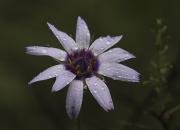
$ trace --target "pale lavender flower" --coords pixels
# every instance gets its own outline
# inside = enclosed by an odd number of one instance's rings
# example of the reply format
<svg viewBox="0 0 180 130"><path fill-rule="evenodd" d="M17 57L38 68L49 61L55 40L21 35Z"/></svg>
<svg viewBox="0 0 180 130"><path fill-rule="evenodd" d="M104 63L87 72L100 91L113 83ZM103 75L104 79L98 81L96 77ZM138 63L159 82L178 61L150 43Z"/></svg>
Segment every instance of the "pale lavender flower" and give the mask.
<svg viewBox="0 0 180 130"><path fill-rule="evenodd" d="M112 37L109 36L97 38L90 46L90 33L88 28L85 22L82 18L78 17L77 21L76 36L76 42L69 36L65 33L57 29L49 23L47 23L49 27L61 44L64 47L65 51L60 49L49 47L43 47L37 46L27 47L27 53L33 55L37 55L41 56L44 55L49 56L53 58L59 62L59 64L51 67L42 72L30 81L29 84L36 82L56 77L56 80L52 88L52 91L58 91L65 87L66 85L70 84L68 89L66 101L66 111L70 118L77 118L81 108L83 97L83 90L87 86L91 93L97 101L102 108L106 111L114 109L113 102L109 90L107 86L101 78L100 80L100 75L106 76L116 80L126 81L131 82L139 82L139 73L132 69L119 63L120 62L136 57L121 48L116 48L108 50L110 48L121 40L122 36L123 35Z"/></svg>

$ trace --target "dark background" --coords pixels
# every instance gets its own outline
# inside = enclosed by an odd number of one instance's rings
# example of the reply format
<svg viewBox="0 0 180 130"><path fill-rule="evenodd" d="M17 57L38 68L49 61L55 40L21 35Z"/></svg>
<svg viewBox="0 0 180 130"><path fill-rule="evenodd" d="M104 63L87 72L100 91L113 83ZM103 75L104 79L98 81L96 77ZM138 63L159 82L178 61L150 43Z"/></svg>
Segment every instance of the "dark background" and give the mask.
<svg viewBox="0 0 180 130"><path fill-rule="evenodd" d="M179 47L180 41L180 2L177 0L91 0L0 0L0 130L73 130L77 129L77 121L70 120L67 115L65 109L65 100L67 88L55 93L51 93L51 87L55 79L41 82L34 84L30 88L27 84L34 76L46 68L47 68L57 63L50 58L25 55L25 46L37 45L57 47L61 47L57 40L52 34L48 28L46 23L47 21L53 24L61 30L75 37L76 21L78 15L84 18L88 25L92 36L92 41L100 36L111 35L115 35L124 34L122 41L116 45L134 54L137 58L123 63L135 69L141 73L141 81L147 80L149 74L150 62L154 55L154 36L151 30L156 27L156 18L162 18L168 27L167 33L170 37L169 44L169 49L167 57L173 66L168 76L168 85L173 99L172 104L179 105L180 93L180 72L179 68L180 58ZM112 80L107 78L106 83L110 89L115 106L115 110L108 113L103 110L92 97L88 91L84 93L83 103L80 115L81 130L141 130L149 128L155 130L163 130L162 124L156 119L151 116L136 113L146 100L149 93L153 88L153 86L144 86L140 83L130 83ZM174 115L169 123L170 129L175 130L180 130L180 111L176 111ZM129 126L134 119L141 125L133 125Z"/></svg>

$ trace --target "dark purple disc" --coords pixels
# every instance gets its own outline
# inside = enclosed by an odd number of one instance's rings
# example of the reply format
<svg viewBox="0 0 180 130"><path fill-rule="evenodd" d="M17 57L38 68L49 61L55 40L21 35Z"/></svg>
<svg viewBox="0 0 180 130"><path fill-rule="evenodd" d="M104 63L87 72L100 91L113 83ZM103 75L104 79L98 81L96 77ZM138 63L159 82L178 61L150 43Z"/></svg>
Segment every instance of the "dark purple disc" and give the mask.
<svg viewBox="0 0 180 130"><path fill-rule="evenodd" d="M99 62L97 58L98 57L95 57L93 53L89 50L81 49L83 50L78 50L74 51L71 53L67 55L66 60L64 65L65 65L66 70L68 70L75 74L76 74L76 78L74 79L80 80L90 77L95 73L98 71L99 66Z"/></svg>

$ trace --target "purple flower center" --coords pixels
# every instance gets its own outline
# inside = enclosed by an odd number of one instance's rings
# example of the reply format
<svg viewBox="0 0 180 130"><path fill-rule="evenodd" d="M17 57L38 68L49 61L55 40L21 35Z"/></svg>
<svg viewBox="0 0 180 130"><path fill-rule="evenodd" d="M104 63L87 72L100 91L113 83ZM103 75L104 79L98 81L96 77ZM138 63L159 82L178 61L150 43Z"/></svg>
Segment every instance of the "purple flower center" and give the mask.
<svg viewBox="0 0 180 130"><path fill-rule="evenodd" d="M73 53L68 54L66 58L65 65L66 70L68 70L75 74L76 74L76 78L74 79L80 80L90 77L95 73L98 71L99 65L98 59L94 56L92 52L89 50L81 49L83 50L78 50L71 52Z"/></svg>

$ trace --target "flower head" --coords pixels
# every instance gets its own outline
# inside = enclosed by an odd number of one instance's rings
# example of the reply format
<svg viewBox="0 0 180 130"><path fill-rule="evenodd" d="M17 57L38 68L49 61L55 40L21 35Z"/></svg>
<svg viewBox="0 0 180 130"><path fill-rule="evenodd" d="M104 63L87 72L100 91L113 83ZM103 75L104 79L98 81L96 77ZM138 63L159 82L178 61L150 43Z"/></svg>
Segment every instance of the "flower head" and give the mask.
<svg viewBox="0 0 180 130"><path fill-rule="evenodd" d="M63 47L64 47L65 51L56 48L48 47L33 46L25 48L28 54L42 56L44 55L49 56L57 60L58 64L47 69L42 72L31 80L29 84L36 82L56 77L56 80L52 88L52 91L58 91L65 87L66 85L70 84L68 89L66 101L66 111L70 118L77 118L82 104L83 96L83 90L87 84L87 86L91 93L97 101L102 108L106 111L114 109L113 102L108 88L104 82L98 77L101 75L109 77L115 80L118 80L132 82L139 82L139 73L132 69L119 63L120 62L136 57L121 48L115 48L108 50L110 48L121 40L122 35L113 37L108 36L99 38L93 42L90 47L90 33L88 28L85 22L82 18L78 17L77 21L76 36L76 42L69 36L65 33L57 29L49 23L47 24L53 33L57 38Z"/></svg>

